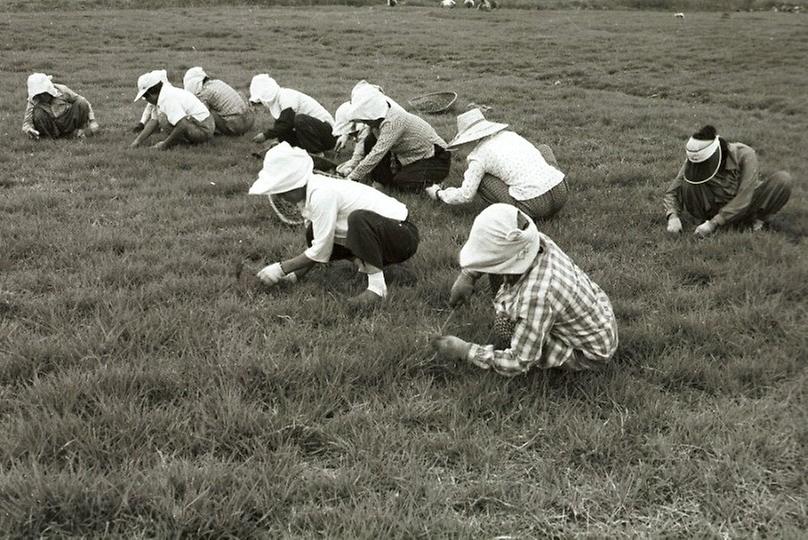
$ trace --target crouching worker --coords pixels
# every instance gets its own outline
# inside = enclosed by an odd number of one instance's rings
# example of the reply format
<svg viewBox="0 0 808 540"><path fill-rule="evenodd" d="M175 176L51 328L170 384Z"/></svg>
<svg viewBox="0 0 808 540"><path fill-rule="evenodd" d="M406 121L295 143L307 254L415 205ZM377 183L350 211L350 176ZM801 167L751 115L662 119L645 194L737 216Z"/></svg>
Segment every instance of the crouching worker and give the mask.
<svg viewBox="0 0 808 540"><path fill-rule="evenodd" d="M458 134L449 144L450 149L472 143L477 143L466 159L468 164L461 187L444 188L438 184L426 189L430 198L452 205L470 203L477 194L487 203L505 203L514 205L534 220L543 220L551 217L563 207L568 197L568 187L564 173L560 171L552 150L546 145L535 146L514 132L507 130L508 125L486 121L479 109L473 109L457 116Z"/></svg>
<svg viewBox="0 0 808 540"><path fill-rule="evenodd" d="M483 369L492 369L503 375L516 375L536 366L543 368L562 367L573 370L593 369L604 365L613 356L618 344L617 324L608 297L551 239L539 232L532 220L515 207L505 204L494 204L482 211L474 221L468 240L460 252L459 259L462 270L452 288L450 305L457 306L469 300L481 272L503 278L494 301L497 318L495 325L496 341L507 343L500 348L469 343L455 336L433 337L432 346L444 356L459 360L466 360Z"/></svg>
<svg viewBox="0 0 808 540"><path fill-rule="evenodd" d="M277 82L266 74L260 74L253 77L250 87L250 103L263 103L274 120L273 126L252 138L254 142L259 143L273 139L301 148L313 154L318 154L334 148L336 140L332 132L334 120L330 114L321 104L311 97L294 89L280 87Z"/></svg>
<svg viewBox="0 0 808 540"><path fill-rule="evenodd" d="M207 107L214 119L216 134L231 136L240 136L252 129L254 122L253 114L248 104L239 93L226 83L218 79L210 79L202 67L193 67L186 71L183 81L184 88L196 96Z"/></svg>
<svg viewBox="0 0 808 540"><path fill-rule="evenodd" d="M54 84L49 76L42 73L33 73L28 77L27 84L28 98L22 127L22 131L30 137L36 139L43 137L54 139L73 135L79 138L97 133L99 129L92 107L86 99L62 84Z"/></svg>
<svg viewBox="0 0 808 540"><path fill-rule="evenodd" d="M707 237L723 226L751 226L754 231L762 230L769 218L781 209L791 197L792 176L786 171L778 171L765 178L761 177L756 151L743 143L728 143L724 138L717 135L715 127L707 125L691 137L686 144L687 159L665 193L663 201L667 217L667 231L676 234L682 231L681 215L683 211L703 222L693 231L696 236Z"/></svg>
<svg viewBox="0 0 808 540"><path fill-rule="evenodd" d="M170 85L165 70L156 70L140 76L138 80L138 93L135 102L142 98L152 105L152 115L130 147L137 147L147 140L158 128L158 118L160 113L164 114L170 127L168 138L155 144L153 148L165 150L179 143L196 144L206 142L213 138L215 130L214 118L202 102L189 91Z"/></svg>
<svg viewBox="0 0 808 540"><path fill-rule="evenodd" d="M258 195L275 195L290 203L302 206L302 214L310 224L307 229L308 249L296 257L269 265L257 273L257 278L269 287L282 281L295 282L316 264L339 259L355 260L360 272L368 275L368 289L351 299L351 304L360 307L378 304L385 298L387 291L383 268L388 265L402 262L413 256L419 244L419 235L416 226L408 220L408 209L404 204L368 186L354 182L313 174L313 160L304 150L292 147L287 143L280 143L267 152L262 171L248 193Z"/></svg>
<svg viewBox="0 0 808 540"><path fill-rule="evenodd" d="M449 173L451 162L451 153L446 150L446 144L425 120L390 103L389 99L372 85L366 83L352 92L350 120L368 125L370 129L361 141L363 158L353 167L344 168L348 179L360 182L369 180L384 187L389 187L404 191L417 192L436 182L442 181Z"/></svg>

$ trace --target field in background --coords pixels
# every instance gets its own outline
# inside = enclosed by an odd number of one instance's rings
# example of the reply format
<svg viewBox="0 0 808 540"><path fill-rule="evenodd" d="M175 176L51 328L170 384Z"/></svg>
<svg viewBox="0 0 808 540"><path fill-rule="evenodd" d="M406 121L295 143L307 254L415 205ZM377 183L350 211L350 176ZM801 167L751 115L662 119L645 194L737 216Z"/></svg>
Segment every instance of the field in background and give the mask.
<svg viewBox="0 0 808 540"><path fill-rule="evenodd" d="M250 537L268 531L272 536L383 537L605 536L796 537L808 527L806 504L808 258L804 239L808 225L805 183L807 18L766 13L675 19L668 13L397 10L222 8L0 15L0 449L0 530L9 536ZM432 358L426 338L447 320L446 299L457 268L456 254L479 207L440 209L421 197L404 196L422 233L422 246L408 266L420 279L414 287L392 283L388 309L359 319L344 311L344 299L365 285L345 264L318 269L300 286L252 295L234 289L230 263L243 257L272 262L302 249L302 232L278 223L265 201L245 195L260 166L248 137L164 153L126 148L143 105L132 104L138 74L166 66L174 83L194 64L246 91L252 73L269 71L281 84L306 91L334 111L360 77L380 84L400 103L419 93L448 89L459 92L458 113L471 102L492 107L486 116L554 149L574 192L560 217L541 226L610 295L619 319L621 346L613 363L602 373L573 375L537 371L511 380ZM710 121L727 137L756 147L765 170L790 169L798 182L793 198L769 233L725 232L705 241L665 236L661 192L680 164L687 135ZM27 73L41 69L91 100L105 133L87 141L31 142L20 133ZM487 338L491 312L482 289L471 306L456 313L446 331L481 342ZM428 118L446 139L456 132L453 114ZM460 183L464 156L456 154L450 183Z"/></svg>

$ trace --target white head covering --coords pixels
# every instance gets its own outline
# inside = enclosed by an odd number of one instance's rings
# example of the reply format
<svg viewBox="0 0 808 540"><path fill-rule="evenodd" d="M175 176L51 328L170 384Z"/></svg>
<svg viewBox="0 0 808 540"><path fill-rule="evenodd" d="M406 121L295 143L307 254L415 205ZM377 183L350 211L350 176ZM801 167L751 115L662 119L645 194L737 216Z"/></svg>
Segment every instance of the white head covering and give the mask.
<svg viewBox="0 0 808 540"><path fill-rule="evenodd" d="M457 120L458 133L453 140L449 142L448 147L452 147L478 140L506 129L509 126L506 124L490 122L485 119L480 109L476 108L458 115Z"/></svg>
<svg viewBox="0 0 808 540"><path fill-rule="evenodd" d="M141 75L138 79L138 92L134 101L135 102L142 98L145 93L152 87L161 82L167 84L168 82L166 70L155 70Z"/></svg>
<svg viewBox="0 0 808 540"><path fill-rule="evenodd" d="M712 140L704 140L691 137L686 144L686 152L687 160L684 171L684 178L686 182L697 185L704 183L712 179L717 173L722 161L722 155L719 136L717 136Z"/></svg>
<svg viewBox="0 0 808 540"><path fill-rule="evenodd" d="M369 84L354 89L351 102L352 106L349 112L349 118L352 120L374 120L386 117L388 111L390 107L386 98L377 88Z"/></svg>
<svg viewBox="0 0 808 540"><path fill-rule="evenodd" d="M354 100L357 91L365 87L370 87L375 89L384 94L384 90L381 86L370 83L364 79L357 82L353 88L351 92L351 100Z"/></svg>
<svg viewBox="0 0 808 540"><path fill-rule="evenodd" d="M188 69L186 72L183 79L183 85L185 89L195 95L201 91L203 82L207 75L203 68L198 66Z"/></svg>
<svg viewBox="0 0 808 540"><path fill-rule="evenodd" d="M688 160L694 163L702 163L711 157L720 147L719 138L717 137L711 141L698 139L691 137L686 144L686 154Z"/></svg>
<svg viewBox="0 0 808 540"><path fill-rule="evenodd" d="M50 77L43 73L32 73L27 80L27 84L28 98L30 99L39 94L43 93L47 93L55 97L59 95L59 91L55 87L52 82Z"/></svg>
<svg viewBox="0 0 808 540"><path fill-rule="evenodd" d="M337 108L334 116L335 122L333 127L332 134L336 137L353 133L359 130L354 122L349 117L352 106L350 102L345 102Z"/></svg>
<svg viewBox="0 0 808 540"><path fill-rule="evenodd" d="M280 88L277 82L267 74L260 74L254 76L251 82L250 89L250 102L255 103L259 102L267 107L274 118L279 118L281 110L278 99L280 92Z"/></svg>
<svg viewBox="0 0 808 540"><path fill-rule="evenodd" d="M306 185L313 172L313 161L306 151L300 148L290 146L287 142L283 142L270 149L265 155L263 168L259 173L258 178L249 189L249 194L256 195L272 195L284 193Z"/></svg>
<svg viewBox="0 0 808 540"><path fill-rule="evenodd" d="M498 274L522 274L527 270L535 258L540 247L539 232L534 222L514 206L502 203L498 203L489 206L475 218L467 241L460 252L459 261L462 268L480 272ZM528 225L523 231L518 225L518 217L521 213Z"/></svg>

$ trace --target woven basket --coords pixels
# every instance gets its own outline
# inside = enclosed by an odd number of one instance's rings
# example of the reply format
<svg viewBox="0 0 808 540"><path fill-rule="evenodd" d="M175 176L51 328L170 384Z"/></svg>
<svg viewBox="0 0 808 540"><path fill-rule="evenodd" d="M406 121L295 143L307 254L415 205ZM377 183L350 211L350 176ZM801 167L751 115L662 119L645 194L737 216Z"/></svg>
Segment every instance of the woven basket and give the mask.
<svg viewBox="0 0 808 540"><path fill-rule="evenodd" d="M434 92L412 98L408 101L409 105L419 112L429 114L439 114L447 111L453 106L457 99L457 93L453 92Z"/></svg>

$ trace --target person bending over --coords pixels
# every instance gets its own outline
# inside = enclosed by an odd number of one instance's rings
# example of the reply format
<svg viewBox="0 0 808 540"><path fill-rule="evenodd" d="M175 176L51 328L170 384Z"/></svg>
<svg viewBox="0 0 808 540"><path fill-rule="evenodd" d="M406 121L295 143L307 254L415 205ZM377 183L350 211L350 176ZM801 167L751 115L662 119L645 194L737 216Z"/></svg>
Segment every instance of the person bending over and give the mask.
<svg viewBox="0 0 808 540"><path fill-rule="evenodd" d="M667 218L667 231L676 235L683 230L681 216L684 211L702 223L696 227L694 234L700 237L708 236L725 226L751 226L754 231L762 230L769 218L783 207L791 197L792 177L787 171L778 171L764 178L760 173L758 159L754 149L739 142L729 143L722 137L718 136L715 126L706 125L690 137L686 144L686 160L664 194L663 202Z"/></svg>
<svg viewBox="0 0 808 540"><path fill-rule="evenodd" d="M239 136L244 134L252 128L254 123L253 113L248 104L239 93L226 83L218 79L210 79L202 67L193 67L186 71L183 81L184 88L196 96L208 109L213 117L215 125L215 133L230 136Z"/></svg>
<svg viewBox="0 0 808 540"><path fill-rule="evenodd" d="M439 336L432 339L432 347L444 356L458 360L466 360L483 369L492 369L502 375L518 375L535 366L543 368L561 367L573 370L594 369L602 366L613 356L618 344L617 323L608 297L550 238L539 232L535 224L528 216L512 205L496 203L483 210L474 221L467 242L460 251L459 260L462 269L452 288L450 304L455 307L467 301L473 293L475 280L483 273L501 277L502 283L496 294L494 302L497 318L495 324L496 341L505 344L500 347L472 344L454 336Z"/></svg>
<svg viewBox="0 0 808 540"><path fill-rule="evenodd" d="M306 237L309 248L296 257L269 265L260 270L256 277L268 287L283 281L294 283L316 264L339 259L353 259L360 271L368 275L368 289L351 299L351 303L360 307L378 304L386 297L387 288L383 271L385 266L403 262L413 256L419 244L419 235L416 226L409 220L407 207L399 201L363 184L322 176L313 172L313 161L305 151L283 142L270 149L266 154L263 169L248 193L256 195L275 195L290 203L302 206L302 214L308 222Z"/></svg>
<svg viewBox="0 0 808 540"><path fill-rule="evenodd" d="M507 130L507 124L488 122L479 109L474 109L457 116L458 134L449 144L450 149L477 142L467 158L468 166L461 186L446 188L437 184L426 189L430 198L452 205L470 203L476 194L488 204L500 202L514 205L534 220L542 220L554 216L566 203L569 191L564 173L560 171L552 150L546 145L535 146L514 132Z"/></svg>
<svg viewBox="0 0 808 540"><path fill-rule="evenodd" d="M260 74L253 77L250 87L250 103L263 103L274 120L273 126L252 138L254 142L259 143L275 138L280 142L286 142L293 146L301 148L312 154L318 154L334 148L336 140L332 133L334 120L326 109L313 98L294 89L280 87L277 82L266 74Z"/></svg>
<svg viewBox="0 0 808 540"><path fill-rule="evenodd" d="M421 191L429 184L442 181L449 173L451 162L451 153L446 150L446 144L426 121L391 104L389 99L376 88L367 83L352 94L350 119L368 125L370 130L362 142L363 157L353 168L346 167L348 179L361 182L368 178L375 184L404 191Z"/></svg>
<svg viewBox="0 0 808 540"><path fill-rule="evenodd" d="M162 112L171 128L167 138L152 147L162 151L182 142L192 144L202 143L212 139L215 131L214 118L202 102L189 91L170 85L165 70L156 70L140 76L138 80L138 93L135 102L142 98L153 106L152 115L140 133L130 146L137 147L147 140L158 128L158 117Z"/></svg>
<svg viewBox="0 0 808 540"><path fill-rule="evenodd" d="M73 91L65 85L53 83L50 77L43 73L32 73L27 80L28 98L22 128L23 133L34 139L44 137L53 139L71 136L82 137L96 134L99 129L93 110L88 100Z"/></svg>

